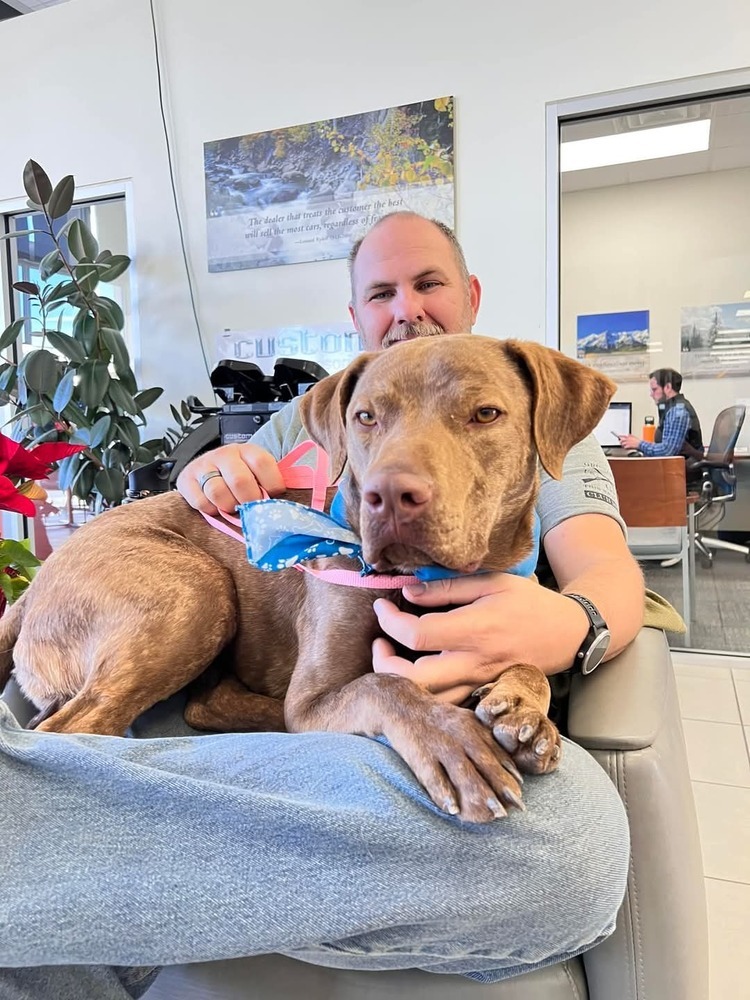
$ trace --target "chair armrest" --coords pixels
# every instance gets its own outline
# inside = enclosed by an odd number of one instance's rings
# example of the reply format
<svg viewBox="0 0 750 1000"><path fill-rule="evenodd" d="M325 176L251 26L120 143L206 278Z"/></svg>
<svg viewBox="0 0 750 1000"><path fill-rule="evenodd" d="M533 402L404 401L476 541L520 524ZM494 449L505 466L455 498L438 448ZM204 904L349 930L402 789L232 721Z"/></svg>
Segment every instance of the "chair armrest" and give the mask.
<svg viewBox="0 0 750 1000"><path fill-rule="evenodd" d="M670 652L664 633L657 629L643 627L631 644L613 659L603 664L589 676L575 675L572 679L568 713L568 736L586 749L637 750L651 746L661 728L670 683L674 684Z"/></svg>

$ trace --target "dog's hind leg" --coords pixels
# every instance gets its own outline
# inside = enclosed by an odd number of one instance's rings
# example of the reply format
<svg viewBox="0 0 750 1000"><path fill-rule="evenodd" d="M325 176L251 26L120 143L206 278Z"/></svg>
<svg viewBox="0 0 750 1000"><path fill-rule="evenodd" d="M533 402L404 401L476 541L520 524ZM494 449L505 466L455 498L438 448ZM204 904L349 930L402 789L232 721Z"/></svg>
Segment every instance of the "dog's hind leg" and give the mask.
<svg viewBox="0 0 750 1000"><path fill-rule="evenodd" d="M189 701L184 712L185 721L195 729L224 732L238 732L285 731L283 701L252 692L236 678L231 676L224 678L214 687L193 696Z"/></svg>
<svg viewBox="0 0 750 1000"><path fill-rule="evenodd" d="M176 673L171 655L158 652L147 654L141 649L136 656L119 654L116 663L102 662L102 671L97 671L80 691L57 711L40 723L37 728L40 732L93 733L105 735L123 735L138 716L158 702L167 698L196 678L219 651L220 646L212 650L200 649L199 654L180 664L180 672ZM144 670L144 659L147 655L148 662Z"/></svg>
<svg viewBox="0 0 750 1000"><path fill-rule="evenodd" d="M37 726L40 731L113 735L123 735L135 719L154 704L167 698L197 678L231 640L236 630L236 608L234 591L229 580L223 588L215 579L210 592L210 614L206 613L207 593L201 589L181 594L182 602L178 607L161 604L152 617L134 621L132 615L124 614L120 621L110 621L108 634L94 644L89 637L67 650L67 654L83 662L83 685L58 711Z"/></svg>
<svg viewBox="0 0 750 1000"><path fill-rule="evenodd" d="M27 725L27 729L36 729L41 723L54 714L64 705L63 699L59 699L41 706L39 711L30 719Z"/></svg>
<svg viewBox="0 0 750 1000"><path fill-rule="evenodd" d="M137 717L153 705L174 693L183 686L182 680L157 687L152 685L146 693L140 686L138 674L141 663L134 659L119 659L117 666L118 674L130 673L134 679L132 685L122 684L119 679L116 689L99 678L94 679L52 715L44 713L47 717L35 728L40 731L63 733L86 733L122 736ZM192 670L183 678L186 683L193 679ZM166 665L156 656L153 661L155 666ZM204 667L201 662L195 666L195 675Z"/></svg>

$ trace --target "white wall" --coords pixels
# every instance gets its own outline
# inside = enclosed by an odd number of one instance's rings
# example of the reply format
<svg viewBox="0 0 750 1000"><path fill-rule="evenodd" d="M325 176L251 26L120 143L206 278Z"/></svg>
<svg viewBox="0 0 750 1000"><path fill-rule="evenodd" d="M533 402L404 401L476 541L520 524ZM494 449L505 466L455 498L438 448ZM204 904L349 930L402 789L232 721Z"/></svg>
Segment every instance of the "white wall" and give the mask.
<svg viewBox="0 0 750 1000"><path fill-rule="evenodd" d="M649 309L651 342L662 349L652 349L648 368L672 367L680 371L680 313L681 307L741 302L750 285L750 169L738 169L564 194L561 200L561 345L564 352L575 355L577 315ZM736 401L750 399L750 376L717 379L685 378L682 389L699 414L707 444L717 412ZM646 382L623 382L615 398L633 402L633 431L639 435L645 414L656 414ZM750 413L738 446L750 447Z"/></svg>
<svg viewBox="0 0 750 1000"><path fill-rule="evenodd" d="M185 349L189 337L195 340L169 187L166 159L156 96L156 80L147 3L143 0L77 0L0 23L0 49L3 54L3 87L0 99L0 127L4 135L0 160L0 209L23 206L22 169L28 158L35 158L55 181L68 172L74 174L80 193L89 185L112 184L115 189L132 180L136 284L141 352L141 386L163 384L170 398L180 400L200 376L192 343Z"/></svg>
<svg viewBox="0 0 750 1000"><path fill-rule="evenodd" d="M733 0L716 0L709 9L702 0L632 0L626 5L603 5L597 0L539 0L521 6L493 0L432 0L383 0L375 5L357 0L289 0L280 7L240 0L155 0L179 190L202 324L211 350L216 330L344 320L348 288L343 261L325 262L215 274L206 271L202 145L204 141L450 94L456 97L457 229L472 267L485 283L479 331L543 340L545 315L545 102L746 66L750 58L750 5ZM208 392L188 300L160 126L148 0L75 0L67 4L0 23L4 85L0 99L0 201L22 197L20 175L25 160L32 155L56 178L69 171L84 185L128 177L132 181L143 385L164 383L171 399Z"/></svg>

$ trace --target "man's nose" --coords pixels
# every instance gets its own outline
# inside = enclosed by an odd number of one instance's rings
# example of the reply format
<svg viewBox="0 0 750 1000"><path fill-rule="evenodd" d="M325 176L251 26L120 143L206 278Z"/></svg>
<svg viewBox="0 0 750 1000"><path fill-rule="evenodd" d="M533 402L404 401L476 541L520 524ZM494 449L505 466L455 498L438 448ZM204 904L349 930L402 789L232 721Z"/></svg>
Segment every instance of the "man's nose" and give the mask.
<svg viewBox="0 0 750 1000"><path fill-rule="evenodd" d="M422 296L412 290L400 292L396 300L395 320L401 325L416 322L425 322L426 314L423 303Z"/></svg>

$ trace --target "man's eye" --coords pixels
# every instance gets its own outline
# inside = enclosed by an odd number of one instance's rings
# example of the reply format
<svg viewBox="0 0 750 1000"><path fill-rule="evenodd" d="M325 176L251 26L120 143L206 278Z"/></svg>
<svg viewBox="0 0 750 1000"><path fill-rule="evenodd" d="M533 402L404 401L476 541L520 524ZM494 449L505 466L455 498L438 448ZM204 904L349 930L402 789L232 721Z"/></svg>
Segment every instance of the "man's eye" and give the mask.
<svg viewBox="0 0 750 1000"><path fill-rule="evenodd" d="M434 280L423 281L419 286L419 290L429 290L435 287L441 287L441 282Z"/></svg>
<svg viewBox="0 0 750 1000"><path fill-rule="evenodd" d="M489 407L481 407L474 412L473 421L478 423L485 424L491 423L497 420L501 416L501 411L497 408L487 406Z"/></svg>
<svg viewBox="0 0 750 1000"><path fill-rule="evenodd" d="M372 413L365 410L355 412L355 416L359 423L367 427L373 426L376 424L376 420Z"/></svg>
<svg viewBox="0 0 750 1000"><path fill-rule="evenodd" d="M368 301L374 301L383 300L392 297L393 293L391 290L382 290L384 291L375 292L370 296Z"/></svg>

